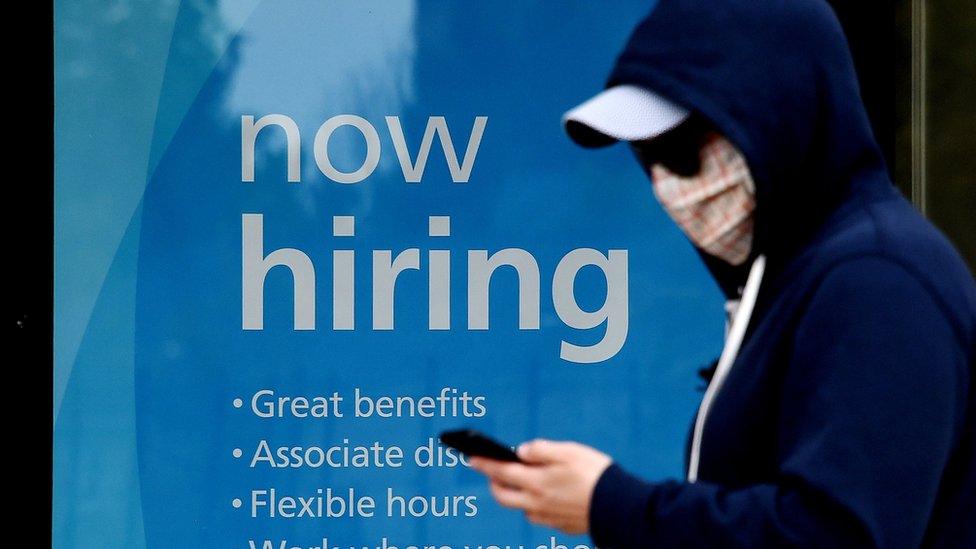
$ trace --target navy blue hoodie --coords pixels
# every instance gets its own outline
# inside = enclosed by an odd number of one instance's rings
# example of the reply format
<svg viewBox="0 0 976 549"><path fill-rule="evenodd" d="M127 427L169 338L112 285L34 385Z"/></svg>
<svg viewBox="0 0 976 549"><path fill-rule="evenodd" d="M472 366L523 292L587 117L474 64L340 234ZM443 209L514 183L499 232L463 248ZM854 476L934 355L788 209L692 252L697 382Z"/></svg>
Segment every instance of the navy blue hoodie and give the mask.
<svg viewBox="0 0 976 549"><path fill-rule="evenodd" d="M951 244L898 193L891 183L863 107L845 38L831 8L820 0L663 0L636 29L606 83L643 85L705 117L744 153L757 185L754 257L762 253L767 266L742 346L709 411L702 433L696 482L645 482L614 463L599 479L591 504L591 536L599 548L689 547L976 547L976 462L973 358L976 353L976 287L971 274ZM742 284L749 264L738 270L706 256L706 263L729 296Z"/></svg>

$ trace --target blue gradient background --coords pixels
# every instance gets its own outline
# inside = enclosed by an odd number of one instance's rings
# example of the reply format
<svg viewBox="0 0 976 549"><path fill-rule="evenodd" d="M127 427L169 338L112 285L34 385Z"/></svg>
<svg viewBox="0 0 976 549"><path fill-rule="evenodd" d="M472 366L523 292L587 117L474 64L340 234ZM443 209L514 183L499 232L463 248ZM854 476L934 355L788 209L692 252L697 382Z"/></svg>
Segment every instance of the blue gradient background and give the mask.
<svg viewBox="0 0 976 549"><path fill-rule="evenodd" d="M349 394L355 386L372 395L433 395L448 386L487 396L489 414L469 423L512 443L539 436L588 442L650 480L679 476L687 426L700 396L694 371L721 350L720 296L690 246L654 201L649 185L624 146L585 152L567 141L558 124L561 113L596 92L633 25L652 7L648 2L591 3L295 2L233 2L60 2L56 4L56 253L54 534L56 547L246 547L246 540L283 536L295 543L375 544L385 535L395 544L540 544L552 534L495 505L479 475L462 469L252 469L229 454L237 446L249 457L259 439L282 445L385 442L411 449L442 429L466 423L451 419L261 420L229 403L267 386L283 394ZM603 327L582 333L565 327L551 308L551 274L563 254L580 247L629 250L630 330L624 349L607 362L583 366L558 359L559 340L589 345L603 337ZM318 292L317 331L292 331L291 276L277 268L267 276L264 332L241 331L241 216L243 212L265 215L265 252L286 246L301 249L315 262ZM541 330L517 330L516 277L503 269L492 279L490 331L466 330L466 250L522 247L534 255L541 269ZM445 116L460 154L476 115L490 117L469 184L453 184L436 141L421 185L404 183L383 117L398 114L413 153L429 116ZM349 113L363 116L377 128L384 153L374 175L357 185L339 185L318 173L311 151L315 131L328 117ZM372 519L253 519L229 502L257 487L305 496L329 486L375 496L380 512ZM240 115L289 114L302 131L302 184L286 184L284 139L280 131L263 132L258 142L256 184L240 183ZM370 330L370 252L375 249L399 250L420 247L422 272L404 272L397 285L394 332ZM385 487L404 495L476 495L480 512L476 518L385 518ZM331 250L337 246L357 250L356 332L331 330ZM452 331L427 331L426 249L452 249ZM362 138L346 129L335 134L329 152L339 169L354 169L363 156ZM578 277L575 297L585 309L603 302L605 283L594 268ZM356 215L356 238L332 238L332 215ZM428 215L451 215L451 238L428 238Z"/></svg>

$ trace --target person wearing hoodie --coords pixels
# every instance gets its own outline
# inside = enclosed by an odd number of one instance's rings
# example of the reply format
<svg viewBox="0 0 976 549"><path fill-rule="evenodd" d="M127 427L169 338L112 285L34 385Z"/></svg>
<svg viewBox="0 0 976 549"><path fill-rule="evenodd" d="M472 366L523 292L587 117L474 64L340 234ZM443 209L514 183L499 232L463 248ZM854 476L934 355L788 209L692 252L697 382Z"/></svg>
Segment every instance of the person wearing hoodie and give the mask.
<svg viewBox="0 0 976 549"><path fill-rule="evenodd" d="M726 342L690 430L686 479L652 482L636 477L600 451L577 443L536 440L518 447L523 464L473 458L471 466L489 476L492 494L502 505L523 510L529 520L573 533L588 533L599 548L682 547L976 547L976 420L974 366L976 351L976 283L956 250L894 188L870 128L845 38L831 8L821 0L661 0L630 37L601 94L565 115L566 130L575 141L590 148L628 140L651 179L654 195L692 242L728 300Z"/></svg>

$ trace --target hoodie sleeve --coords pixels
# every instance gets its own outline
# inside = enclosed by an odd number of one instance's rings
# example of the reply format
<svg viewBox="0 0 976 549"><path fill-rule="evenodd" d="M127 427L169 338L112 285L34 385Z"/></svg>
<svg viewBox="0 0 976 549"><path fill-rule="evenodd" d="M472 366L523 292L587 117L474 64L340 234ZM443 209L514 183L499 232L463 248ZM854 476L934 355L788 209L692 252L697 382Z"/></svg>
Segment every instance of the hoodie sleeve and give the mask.
<svg viewBox="0 0 976 549"><path fill-rule="evenodd" d="M777 474L766 483L732 488L704 481L692 484L679 482L648 483L636 478L616 464L607 469L596 485L591 506L591 537L602 548L681 547L861 546L916 547L922 542L945 464L960 432L968 388L967 344L924 285L897 263L881 257L863 257L834 266L815 293L794 334L778 406Z"/></svg>

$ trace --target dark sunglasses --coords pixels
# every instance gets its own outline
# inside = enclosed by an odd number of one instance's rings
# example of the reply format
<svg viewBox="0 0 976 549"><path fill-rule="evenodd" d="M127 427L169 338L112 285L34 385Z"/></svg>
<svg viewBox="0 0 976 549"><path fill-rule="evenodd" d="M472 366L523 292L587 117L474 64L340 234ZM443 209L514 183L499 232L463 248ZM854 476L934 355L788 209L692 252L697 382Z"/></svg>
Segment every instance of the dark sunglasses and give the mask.
<svg viewBox="0 0 976 549"><path fill-rule="evenodd" d="M692 115L689 119L673 129L648 140L630 142L631 148L643 168L649 173L652 165L661 164L670 171L682 177L689 177L698 173L701 168L701 150L714 130L705 120L698 116Z"/></svg>

